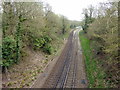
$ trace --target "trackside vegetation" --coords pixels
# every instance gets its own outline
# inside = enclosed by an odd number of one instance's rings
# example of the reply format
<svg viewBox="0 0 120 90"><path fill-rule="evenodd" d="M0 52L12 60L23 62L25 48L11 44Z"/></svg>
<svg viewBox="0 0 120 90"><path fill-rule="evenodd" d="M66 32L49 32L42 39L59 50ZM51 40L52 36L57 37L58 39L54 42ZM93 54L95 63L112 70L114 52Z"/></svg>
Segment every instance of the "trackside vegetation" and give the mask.
<svg viewBox="0 0 120 90"><path fill-rule="evenodd" d="M31 50L38 51L42 52L47 55L51 55L56 52L59 47L60 49L60 45L63 41L66 36L66 39L68 35L71 29L72 29L78 25L78 22L69 20L64 16L55 14L52 10L50 5L49 4L45 4L42 2L2 2L4 3L0 6L3 8L3 12L0 12L0 15L2 15L2 33L3 31L2 40L2 62L0 62L0 64L2 67L2 72L5 73L7 68L8 68L15 64L18 64L25 55L24 54L26 48L30 48Z"/></svg>
<svg viewBox="0 0 120 90"><path fill-rule="evenodd" d="M86 70L89 86L87 87L92 88L105 88L106 87L105 82L105 80L104 79L106 74L105 73L102 69L103 68L100 68L99 64L101 63L99 62L94 58L90 44L90 40L86 37L86 34L82 31L79 33L81 45L83 50L83 53L85 61Z"/></svg>
<svg viewBox="0 0 120 90"><path fill-rule="evenodd" d="M119 24L118 15L118 2L116 2L112 1L114 2L103 3L99 4L99 5L98 9L95 9L95 7L91 6L90 7L85 9L84 12L84 19L82 24L83 30L80 35L84 52L86 59L86 63L88 71L87 71L89 79L90 79L90 87L97 87L96 86L96 85L94 86L93 82L96 82L97 86L100 87L104 87L104 85L100 84L100 82L104 83L104 80L108 84L105 86L112 87L118 87L120 86L119 83L120 80L119 75L120 72L119 67L119 62L120 64L118 52L119 52L119 47L118 47L120 42L118 40L118 22ZM107 75L103 75L102 77L102 70ZM99 64L101 69L96 69L99 68ZM91 73L93 71L96 73ZM102 81L101 81L103 78L105 79ZM97 80L99 81L94 81ZM91 56L88 56L89 55ZM98 79L95 79L96 78ZM101 80L100 79L101 77ZM92 86L91 85L92 83Z"/></svg>

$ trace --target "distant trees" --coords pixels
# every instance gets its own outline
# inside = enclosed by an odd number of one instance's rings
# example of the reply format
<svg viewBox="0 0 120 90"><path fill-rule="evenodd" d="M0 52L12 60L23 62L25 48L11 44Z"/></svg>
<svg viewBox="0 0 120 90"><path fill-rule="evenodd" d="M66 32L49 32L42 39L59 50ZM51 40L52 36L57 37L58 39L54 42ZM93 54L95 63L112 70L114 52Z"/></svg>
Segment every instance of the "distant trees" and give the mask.
<svg viewBox="0 0 120 90"><path fill-rule="evenodd" d="M65 16L61 16L62 22L62 34L65 34L66 33L69 28L70 30L70 22Z"/></svg>
<svg viewBox="0 0 120 90"><path fill-rule="evenodd" d="M87 33L87 30L89 26L89 24L93 22L94 20L93 16L94 8L95 7L91 6L87 9L85 9L83 10L84 18L84 25L83 23L82 27L85 33Z"/></svg>
<svg viewBox="0 0 120 90"><path fill-rule="evenodd" d="M64 35L65 31L65 19L63 15L63 21L62 19L63 25L62 32Z"/></svg>
<svg viewBox="0 0 120 90"><path fill-rule="evenodd" d="M107 82L108 85L110 85L110 87L118 87L119 85L119 74L117 73L120 73L119 70L119 64L118 57L119 59L118 52L118 43L119 45L118 38L118 7L118 3L116 2L112 2L110 3L106 3L100 4L100 9L99 7L96 11L96 17L91 17L91 13L89 16L88 13L85 13L85 22L84 26L88 27L83 29L85 30L83 31L87 32L87 35L91 41L92 42L94 54L96 54L96 57L99 57L100 63L101 61L101 66L105 66L103 68L107 75L105 78ZM92 21L89 20L92 18L94 18L94 20Z"/></svg>

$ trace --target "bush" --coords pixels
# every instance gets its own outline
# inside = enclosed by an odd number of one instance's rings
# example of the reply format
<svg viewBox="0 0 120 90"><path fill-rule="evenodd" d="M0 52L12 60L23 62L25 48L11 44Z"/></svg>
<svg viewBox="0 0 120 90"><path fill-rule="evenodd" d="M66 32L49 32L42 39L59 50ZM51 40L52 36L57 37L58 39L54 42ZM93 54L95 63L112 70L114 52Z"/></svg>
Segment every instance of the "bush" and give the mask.
<svg viewBox="0 0 120 90"><path fill-rule="evenodd" d="M38 50L43 47L46 42L44 38L36 38L34 41L34 49L36 50L37 49Z"/></svg>
<svg viewBox="0 0 120 90"><path fill-rule="evenodd" d="M43 36L39 38L37 37L32 41L34 42L33 45L35 50L41 50L39 49L44 50L42 51L48 54L52 54L52 48L50 44L52 39L48 36Z"/></svg>
<svg viewBox="0 0 120 90"><path fill-rule="evenodd" d="M3 39L2 52L2 60L3 58L2 66L9 66L15 62L16 56L16 43L15 39L11 36L8 36Z"/></svg>
<svg viewBox="0 0 120 90"><path fill-rule="evenodd" d="M43 36L44 39L46 43L50 43L52 39L48 36Z"/></svg>
<svg viewBox="0 0 120 90"><path fill-rule="evenodd" d="M46 44L44 48L43 49L44 52L48 54L52 54L53 49L51 45L50 44Z"/></svg>

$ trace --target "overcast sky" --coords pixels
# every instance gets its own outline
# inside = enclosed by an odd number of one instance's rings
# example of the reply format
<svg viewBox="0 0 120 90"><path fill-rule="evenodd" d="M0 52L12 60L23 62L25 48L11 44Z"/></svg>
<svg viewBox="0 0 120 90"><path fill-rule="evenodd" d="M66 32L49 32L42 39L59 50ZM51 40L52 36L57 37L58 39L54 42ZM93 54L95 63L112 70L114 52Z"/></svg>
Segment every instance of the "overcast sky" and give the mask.
<svg viewBox="0 0 120 90"><path fill-rule="evenodd" d="M69 19L72 20L76 20L80 21L83 17L82 12L83 9L88 7L88 6L92 4L94 6L95 6L100 2L105 2L109 0L42 0L47 2L51 5L49 6L52 6L52 11L53 11L57 14L61 14L65 16Z"/></svg>

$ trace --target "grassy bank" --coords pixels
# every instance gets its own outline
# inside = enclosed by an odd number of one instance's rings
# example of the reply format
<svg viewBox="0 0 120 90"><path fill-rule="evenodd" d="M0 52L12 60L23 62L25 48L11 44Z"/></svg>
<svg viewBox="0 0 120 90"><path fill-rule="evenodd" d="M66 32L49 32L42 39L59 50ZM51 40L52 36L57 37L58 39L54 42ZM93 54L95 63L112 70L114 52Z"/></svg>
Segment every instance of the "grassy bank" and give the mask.
<svg viewBox="0 0 120 90"><path fill-rule="evenodd" d="M99 63L96 59L92 58L94 57L92 53L92 50L90 45L90 41L81 30L80 34L80 38L81 44L83 50L83 54L85 58L86 70L88 80L89 84L89 88L102 88L106 87L104 79L105 75L104 71L99 67Z"/></svg>

